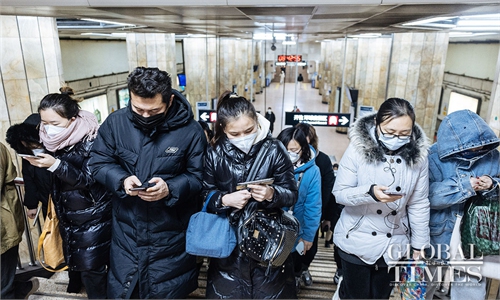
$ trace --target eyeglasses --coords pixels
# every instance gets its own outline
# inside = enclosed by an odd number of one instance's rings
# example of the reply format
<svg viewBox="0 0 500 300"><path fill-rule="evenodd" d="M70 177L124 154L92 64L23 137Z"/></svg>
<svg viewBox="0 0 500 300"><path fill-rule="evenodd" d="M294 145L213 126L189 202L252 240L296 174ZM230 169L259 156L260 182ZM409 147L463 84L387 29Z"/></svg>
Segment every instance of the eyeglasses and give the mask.
<svg viewBox="0 0 500 300"><path fill-rule="evenodd" d="M382 126L378 125L381 133L385 138L391 139L396 137L397 138L400 140L404 140L405 141L410 139L411 137L411 133L408 135L399 135L391 134L383 132L381 127Z"/></svg>

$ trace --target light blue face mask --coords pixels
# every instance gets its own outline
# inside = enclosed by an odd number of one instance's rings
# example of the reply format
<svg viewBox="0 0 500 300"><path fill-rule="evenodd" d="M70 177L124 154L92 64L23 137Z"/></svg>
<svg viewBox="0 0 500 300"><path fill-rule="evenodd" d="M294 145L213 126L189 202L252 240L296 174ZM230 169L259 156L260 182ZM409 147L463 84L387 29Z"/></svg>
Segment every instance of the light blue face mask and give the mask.
<svg viewBox="0 0 500 300"><path fill-rule="evenodd" d="M381 134L378 138L381 143L388 149L392 151L395 151L399 149L410 142L410 139L402 140L396 137L389 138L385 137L382 135Z"/></svg>

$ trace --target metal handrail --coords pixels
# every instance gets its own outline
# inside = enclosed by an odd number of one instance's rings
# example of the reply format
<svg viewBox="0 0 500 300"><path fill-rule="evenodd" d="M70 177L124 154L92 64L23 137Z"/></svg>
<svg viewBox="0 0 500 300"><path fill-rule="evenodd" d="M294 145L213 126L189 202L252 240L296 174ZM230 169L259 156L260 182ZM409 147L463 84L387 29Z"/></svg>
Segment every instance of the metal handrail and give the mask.
<svg viewBox="0 0 500 300"><path fill-rule="evenodd" d="M24 236L25 236L29 254L29 266L37 266L36 258L35 254L36 252L35 245L38 245L38 242L33 243L33 238L31 234L29 222L24 205L24 181L22 177L17 177L14 182L15 182L16 189L18 196L20 202L23 207L23 219L25 227L24 232ZM39 234L41 234L42 230L39 219L40 217L38 213L36 222ZM18 269L23 270L23 268L19 254L18 255ZM39 205L39 211L41 208Z"/></svg>

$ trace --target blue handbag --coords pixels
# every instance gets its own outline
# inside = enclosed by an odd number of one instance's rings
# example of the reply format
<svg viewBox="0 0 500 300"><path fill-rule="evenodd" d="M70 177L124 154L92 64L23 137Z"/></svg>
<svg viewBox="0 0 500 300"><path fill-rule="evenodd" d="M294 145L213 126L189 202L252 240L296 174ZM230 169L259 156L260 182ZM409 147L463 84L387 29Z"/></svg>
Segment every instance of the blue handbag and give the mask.
<svg viewBox="0 0 500 300"><path fill-rule="evenodd" d="M236 232L234 227L230 225L228 217L224 214L213 214L206 211L208 203L211 197L216 192L213 192L208 195L204 205L202 211L196 213L191 216L188 227L186 237L186 252L193 255L216 258L228 258L236 246L237 243Z"/></svg>

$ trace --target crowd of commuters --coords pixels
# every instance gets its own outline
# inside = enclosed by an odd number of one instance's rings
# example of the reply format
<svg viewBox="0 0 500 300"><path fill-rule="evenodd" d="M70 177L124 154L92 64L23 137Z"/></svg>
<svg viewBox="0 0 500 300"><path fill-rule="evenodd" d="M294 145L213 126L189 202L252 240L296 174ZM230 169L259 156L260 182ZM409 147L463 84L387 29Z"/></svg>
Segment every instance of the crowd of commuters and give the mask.
<svg viewBox="0 0 500 300"><path fill-rule="evenodd" d="M307 286L314 283L308 268L317 253L319 231L332 232L337 273L337 299L388 299L393 291L397 264L402 260L429 258L425 251L438 245L449 245L457 216L465 213L472 200L499 198L500 167L498 147L500 140L477 114L465 110L450 114L440 124L436 143L430 147L426 136L417 123L413 106L405 99L391 98L381 104L377 113L358 119L349 131L350 143L339 163L333 166L329 157L318 149L318 137L313 126L302 123L281 131L276 138L272 137L274 114L270 107L265 117L257 113L252 103L243 97L227 92L220 95L214 132L205 122L195 120L189 103L182 94L172 88L170 75L155 68L138 67L128 76L129 106L108 116L100 127L94 114L80 109L72 90L67 87L42 99L37 112L20 124L13 125L7 132L7 141L18 154L36 155L23 158L22 172L25 181L27 217L34 219L40 202L45 216L48 201L53 201L60 224L65 262L69 269L69 292L79 292L83 285L89 298L185 298L198 287L200 259L186 252L186 231L190 218L206 201L208 213L226 216L234 225L242 221L242 210L251 203L263 212L283 209L294 215L300 226L293 250L282 265L270 267L253 259L239 246L228 257L208 259L206 298L270 298L295 299L303 283ZM35 281L14 283L15 263L23 227L21 205L17 197L13 181L17 174L6 148L0 143L0 176L2 208L2 298L24 297L38 287ZM476 285L453 286L451 299L459 299L464 295L471 299L485 299L485 278L476 278ZM257 170L255 179L273 178L272 184L251 184L245 189L236 189L238 183L245 182L251 169ZM252 168L263 148L267 151L258 168ZM456 273L457 280L471 274ZM426 295L431 300L434 291L431 287ZM331 246L328 237L324 246Z"/></svg>

